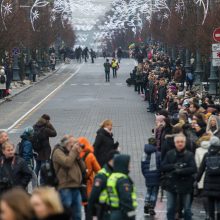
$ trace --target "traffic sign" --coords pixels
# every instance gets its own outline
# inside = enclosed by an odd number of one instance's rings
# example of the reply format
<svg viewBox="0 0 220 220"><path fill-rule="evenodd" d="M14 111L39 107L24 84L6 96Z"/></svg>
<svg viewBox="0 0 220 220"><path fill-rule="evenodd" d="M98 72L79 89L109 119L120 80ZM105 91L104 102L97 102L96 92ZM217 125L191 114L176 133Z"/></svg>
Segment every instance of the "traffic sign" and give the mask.
<svg viewBox="0 0 220 220"><path fill-rule="evenodd" d="M218 66L216 67L220 66L220 59L212 59L212 64L214 67Z"/></svg>
<svg viewBox="0 0 220 220"><path fill-rule="evenodd" d="M214 41L219 42L220 42L220 28L216 28L213 33L213 37Z"/></svg>
<svg viewBox="0 0 220 220"><path fill-rule="evenodd" d="M220 43L216 44L212 44L212 51L220 51Z"/></svg>
<svg viewBox="0 0 220 220"><path fill-rule="evenodd" d="M220 51L213 51L213 59L220 59Z"/></svg>

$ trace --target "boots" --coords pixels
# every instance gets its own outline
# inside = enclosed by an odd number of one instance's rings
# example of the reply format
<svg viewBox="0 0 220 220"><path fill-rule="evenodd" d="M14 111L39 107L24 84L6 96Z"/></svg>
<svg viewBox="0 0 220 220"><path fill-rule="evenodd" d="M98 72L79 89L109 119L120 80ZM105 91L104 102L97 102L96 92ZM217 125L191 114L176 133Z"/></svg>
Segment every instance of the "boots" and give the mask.
<svg viewBox="0 0 220 220"><path fill-rule="evenodd" d="M150 204L146 203L144 207L144 213L145 215L149 215L149 212Z"/></svg>
<svg viewBox="0 0 220 220"><path fill-rule="evenodd" d="M156 212L154 210L154 206L152 205L150 205L149 209L149 213L151 216L155 216L156 214Z"/></svg>

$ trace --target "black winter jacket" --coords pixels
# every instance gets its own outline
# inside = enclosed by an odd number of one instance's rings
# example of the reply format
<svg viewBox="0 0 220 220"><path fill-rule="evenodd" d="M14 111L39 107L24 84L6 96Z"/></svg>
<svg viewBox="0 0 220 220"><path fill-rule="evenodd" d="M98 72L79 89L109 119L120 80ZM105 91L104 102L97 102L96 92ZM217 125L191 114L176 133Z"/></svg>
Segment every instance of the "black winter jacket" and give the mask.
<svg viewBox="0 0 220 220"><path fill-rule="evenodd" d="M6 159L5 157L1 157L0 162L1 162L0 169L0 179L4 178L5 177L10 180L11 183L13 187L21 187L24 189L26 188L32 177L32 173L30 169L29 169L25 160L18 156L13 157L15 158Z"/></svg>
<svg viewBox="0 0 220 220"><path fill-rule="evenodd" d="M216 149L216 147L211 146L208 153L206 153L200 166L197 178L198 183L200 181L204 172L205 172L204 187L204 192L203 190L204 196L218 197L216 198L219 198L220 196L220 149ZM213 173L207 167L207 165L210 161L215 168Z"/></svg>
<svg viewBox="0 0 220 220"><path fill-rule="evenodd" d="M41 118L34 126L34 129L40 129L41 131L39 135L40 143L42 145L37 153L38 153L38 155L37 159L40 160L49 160L50 158L51 152L51 148L49 140L50 137L56 137L57 135L57 133L55 129L52 125L53 124L49 123L45 120Z"/></svg>
<svg viewBox="0 0 220 220"><path fill-rule="evenodd" d="M109 153L113 150L115 150L118 148L118 144L116 143L114 143L113 135L108 132L103 128L100 128L97 132L97 134L94 145L94 153L101 167L103 167L108 161L108 157Z"/></svg>
<svg viewBox="0 0 220 220"><path fill-rule="evenodd" d="M179 152L175 149L173 149L168 152L162 162L161 169L161 171L165 173L166 182L164 188L168 191L174 193L178 193L182 194L191 193L193 189L193 185L194 179L193 175L197 172L197 169L193 153L189 152L191 151L184 150L181 152Z"/></svg>

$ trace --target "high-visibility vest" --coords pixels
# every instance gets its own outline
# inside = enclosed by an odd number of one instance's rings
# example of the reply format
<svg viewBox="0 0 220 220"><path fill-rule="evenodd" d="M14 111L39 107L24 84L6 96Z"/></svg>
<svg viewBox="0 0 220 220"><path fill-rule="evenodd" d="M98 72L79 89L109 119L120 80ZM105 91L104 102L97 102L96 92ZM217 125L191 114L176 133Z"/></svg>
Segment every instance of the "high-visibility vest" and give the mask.
<svg viewBox="0 0 220 220"><path fill-rule="evenodd" d="M107 182L107 189L109 200L109 205L113 208L119 208L120 204L119 198L116 186L119 179L123 178L128 179L128 176L124 174L120 173L113 173L109 178ZM134 186L133 185L132 193L131 193L133 209L137 207L137 199L136 190Z"/></svg>
<svg viewBox="0 0 220 220"><path fill-rule="evenodd" d="M104 191L103 189L99 197L99 203L102 204L107 204L108 202L108 195L106 187L105 187ZM106 176L107 178L111 175L110 174L105 168L102 168L98 173L98 174L102 174Z"/></svg>

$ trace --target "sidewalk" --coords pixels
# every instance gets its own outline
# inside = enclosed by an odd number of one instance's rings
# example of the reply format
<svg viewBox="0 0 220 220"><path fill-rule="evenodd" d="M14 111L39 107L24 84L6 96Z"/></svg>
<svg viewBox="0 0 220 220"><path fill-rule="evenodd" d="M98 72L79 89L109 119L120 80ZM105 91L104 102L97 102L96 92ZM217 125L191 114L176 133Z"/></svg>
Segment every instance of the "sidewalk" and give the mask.
<svg viewBox="0 0 220 220"><path fill-rule="evenodd" d="M37 77L37 82L34 82L34 83L29 80L20 81L12 82L11 85L12 89L11 90L11 94L8 96L2 99L0 99L0 105L7 101L13 101L10 99L16 96L30 88L35 85L48 78L55 73L59 71L61 67L65 65L65 63L60 63L56 66L56 70L54 71L45 72L41 73L41 75Z"/></svg>

